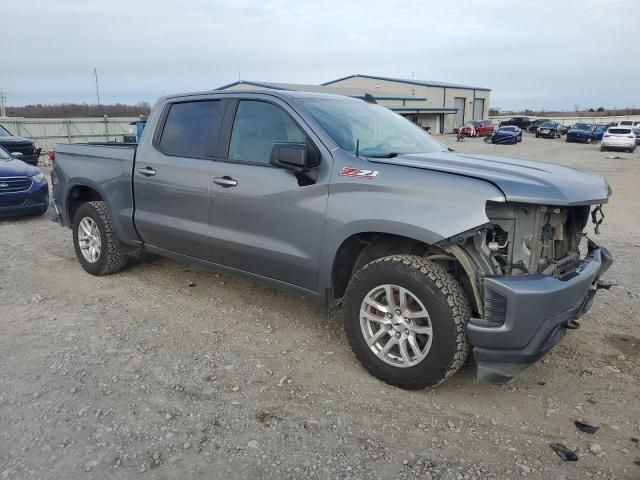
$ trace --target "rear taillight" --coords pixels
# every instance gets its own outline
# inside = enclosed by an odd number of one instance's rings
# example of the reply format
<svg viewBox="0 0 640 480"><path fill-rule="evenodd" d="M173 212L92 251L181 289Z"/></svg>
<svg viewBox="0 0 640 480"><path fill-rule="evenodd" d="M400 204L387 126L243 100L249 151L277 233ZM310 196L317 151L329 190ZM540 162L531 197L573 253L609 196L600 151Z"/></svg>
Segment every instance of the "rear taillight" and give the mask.
<svg viewBox="0 0 640 480"><path fill-rule="evenodd" d="M48 151L48 156L50 161L55 161L55 150L52 150Z"/></svg>
<svg viewBox="0 0 640 480"><path fill-rule="evenodd" d="M607 134L606 135L605 133L604 138L608 138L612 135Z"/></svg>

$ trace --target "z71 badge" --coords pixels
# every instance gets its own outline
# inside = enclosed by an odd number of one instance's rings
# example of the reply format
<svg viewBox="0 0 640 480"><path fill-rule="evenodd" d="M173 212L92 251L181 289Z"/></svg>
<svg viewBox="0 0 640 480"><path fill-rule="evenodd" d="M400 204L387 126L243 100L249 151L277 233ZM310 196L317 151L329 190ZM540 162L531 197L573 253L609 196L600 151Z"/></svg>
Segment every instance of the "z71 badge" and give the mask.
<svg viewBox="0 0 640 480"><path fill-rule="evenodd" d="M340 172L339 176L347 176L366 179L375 179L379 173L379 171L371 170L361 169L350 167L343 167Z"/></svg>

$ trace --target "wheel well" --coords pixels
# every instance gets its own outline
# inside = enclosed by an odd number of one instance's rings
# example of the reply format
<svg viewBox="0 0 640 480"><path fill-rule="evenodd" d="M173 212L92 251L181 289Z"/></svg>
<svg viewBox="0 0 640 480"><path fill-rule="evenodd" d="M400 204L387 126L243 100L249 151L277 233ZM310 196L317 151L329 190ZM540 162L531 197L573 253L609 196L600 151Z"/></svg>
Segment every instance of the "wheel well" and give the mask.
<svg viewBox="0 0 640 480"><path fill-rule="evenodd" d="M353 235L345 240L339 248L334 259L332 271L332 284L335 298L342 297L353 274L364 265L379 258L396 254L409 254L422 255L426 253L430 246L425 243L408 237L376 232L367 232Z"/></svg>
<svg viewBox="0 0 640 480"><path fill-rule="evenodd" d="M335 256L332 269L332 287L335 300L343 297L349 282L354 273L368 263L380 258L392 255L404 254L424 256L430 257L456 278L467 295L474 315L482 311L478 296L472 287L476 278L470 278L468 272L457 257L440 247L431 245L412 238L384 233L372 232L354 234L342 243Z"/></svg>
<svg viewBox="0 0 640 480"><path fill-rule="evenodd" d="M103 200L99 193L90 187L78 185L72 188L69 193L67 205L67 210L69 217L69 223L73 222L73 219L78 208L84 203L92 201L101 201Z"/></svg>

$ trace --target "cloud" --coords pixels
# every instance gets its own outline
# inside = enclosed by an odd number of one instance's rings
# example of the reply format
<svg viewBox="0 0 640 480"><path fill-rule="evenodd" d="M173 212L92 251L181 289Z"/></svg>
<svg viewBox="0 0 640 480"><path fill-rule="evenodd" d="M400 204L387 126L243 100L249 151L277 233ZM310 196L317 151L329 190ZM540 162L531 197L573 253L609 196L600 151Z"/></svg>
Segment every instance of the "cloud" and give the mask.
<svg viewBox="0 0 640 480"><path fill-rule="evenodd" d="M637 103L635 90L640 81L640 71L633 46L637 43L637 21L640 17L640 3L633 0L566 2L549 1L519 2L511 0L407 1L384 0L352 1L247 0L234 2L142 0L136 2L113 0L108 2L4 0L3 18L21 19L3 23L5 46L2 54L4 66L0 72L0 89L7 92L10 104L69 101L94 102L93 68L98 68L103 102L151 101L165 93L211 89L238 79L238 69L244 79L305 83L318 83L353 73L417 78L492 87L492 104L503 107L572 108L574 104L601 106L621 106Z"/></svg>

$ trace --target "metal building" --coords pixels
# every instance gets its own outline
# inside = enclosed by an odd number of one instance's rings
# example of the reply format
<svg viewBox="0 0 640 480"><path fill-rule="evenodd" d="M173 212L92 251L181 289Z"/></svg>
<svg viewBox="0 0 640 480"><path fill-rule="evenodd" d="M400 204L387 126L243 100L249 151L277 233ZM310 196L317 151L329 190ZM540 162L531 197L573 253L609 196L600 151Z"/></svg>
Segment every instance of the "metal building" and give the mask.
<svg viewBox="0 0 640 480"><path fill-rule="evenodd" d="M417 124L433 133L448 133L470 120L480 120L488 117L490 94L489 88L430 81L400 79L377 76L355 74L327 82L321 85L311 85L240 80L220 87L216 90L250 90L261 89L294 90L327 93L363 98L366 93L376 98L377 102L406 117Z"/></svg>

